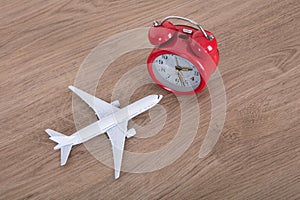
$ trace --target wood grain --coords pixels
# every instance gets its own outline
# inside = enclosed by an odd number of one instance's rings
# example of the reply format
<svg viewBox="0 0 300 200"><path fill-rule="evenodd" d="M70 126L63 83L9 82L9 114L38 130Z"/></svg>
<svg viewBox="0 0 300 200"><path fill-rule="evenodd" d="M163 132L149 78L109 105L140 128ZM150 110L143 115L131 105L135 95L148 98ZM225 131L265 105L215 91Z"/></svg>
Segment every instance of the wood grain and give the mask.
<svg viewBox="0 0 300 200"><path fill-rule="evenodd" d="M47 1L38 0L26 1L15 0L11 1L3 0L0 4L0 84L1 88L0 99L0 137L0 199L300 199L300 193L300 50L300 3L296 0L245 1L237 0L185 1L181 0L167 1L143 1L135 0L105 1L101 0ZM198 154L210 121L210 96L206 89L198 97L201 113L198 133L189 149L174 163L160 170L147 173L122 173L119 180L113 181L113 170L97 161L82 145L74 147L67 165L63 167L59 167L59 152L52 151L54 144L43 131L47 128L58 130L69 135L76 131L72 113L72 96L66 87L73 84L79 68L85 57L102 41L114 34L139 27L148 27L153 20L162 18L169 15L178 15L188 17L200 22L217 36L221 55L219 67L226 88L227 104L226 122L220 139L211 154L205 159L199 159ZM150 93L162 93L166 96L161 103L170 115L161 133L156 137L129 140L125 148L131 151L144 152L159 149L173 139L177 127L178 103L175 96L164 91L153 85L149 85L135 91L132 101ZM147 57L147 52L134 52L113 64L120 67L124 63L144 63ZM105 100L109 100L114 82L102 80L108 87L97 87L97 95ZM145 113L133 121L143 127L150 122L149 114ZM122 74L108 71L112 80L117 80ZM101 137L105 144L109 148L106 137Z"/></svg>

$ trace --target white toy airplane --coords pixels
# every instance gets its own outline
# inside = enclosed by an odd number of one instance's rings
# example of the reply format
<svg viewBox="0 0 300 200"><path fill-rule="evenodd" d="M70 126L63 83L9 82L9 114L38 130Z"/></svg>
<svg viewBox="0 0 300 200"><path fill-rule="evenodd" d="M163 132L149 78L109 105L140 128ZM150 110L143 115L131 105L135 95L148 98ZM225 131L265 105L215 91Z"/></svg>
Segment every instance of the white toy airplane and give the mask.
<svg viewBox="0 0 300 200"><path fill-rule="evenodd" d="M66 163L72 147L74 145L80 144L89 140L97 136L106 132L110 139L112 146L114 161L115 175L115 179L119 178L120 174L121 165L123 152L124 148L125 138L129 138L135 135L136 133L135 129L127 130L128 121L138 115L148 110L156 105L162 99L163 95L151 95L137 101L131 104L124 108L120 109L120 105L119 101L115 101L110 104L87 93L73 86L69 86L69 88L91 107L100 120L99 120L80 130L69 136L64 135L53 130L47 129L46 132L50 137L50 139L58 143L54 148L56 150L61 149L61 166L65 165Z"/></svg>

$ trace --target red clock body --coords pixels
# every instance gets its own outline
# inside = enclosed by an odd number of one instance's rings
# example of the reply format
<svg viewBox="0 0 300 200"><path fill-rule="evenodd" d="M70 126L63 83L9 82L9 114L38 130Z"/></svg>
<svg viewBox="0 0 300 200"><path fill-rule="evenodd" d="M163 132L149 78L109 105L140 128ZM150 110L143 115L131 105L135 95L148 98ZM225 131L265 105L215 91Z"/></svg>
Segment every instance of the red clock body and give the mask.
<svg viewBox="0 0 300 200"><path fill-rule="evenodd" d="M197 93L204 89L211 75L215 70L219 61L219 53L216 39L211 32L205 30L197 23L191 20L184 18L175 16L166 17L161 23L155 21L154 26L149 29L148 38L151 44L155 45L155 46L148 58L147 62L148 70L153 80L161 87L171 92L182 95L189 95ZM173 25L168 19L182 19L197 25L197 28L184 25Z"/></svg>

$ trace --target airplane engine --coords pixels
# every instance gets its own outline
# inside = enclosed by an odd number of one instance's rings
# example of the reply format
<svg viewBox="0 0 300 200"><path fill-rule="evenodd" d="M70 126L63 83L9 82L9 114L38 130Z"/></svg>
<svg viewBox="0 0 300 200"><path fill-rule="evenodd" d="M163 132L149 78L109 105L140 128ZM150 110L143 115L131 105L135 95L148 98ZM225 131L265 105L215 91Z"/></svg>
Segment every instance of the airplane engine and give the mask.
<svg viewBox="0 0 300 200"><path fill-rule="evenodd" d="M110 104L118 108L120 108L120 103L117 99L116 101L114 101Z"/></svg>
<svg viewBox="0 0 300 200"><path fill-rule="evenodd" d="M129 138L133 137L136 133L136 131L133 127L131 130L130 128L127 132L127 133L126 137Z"/></svg>

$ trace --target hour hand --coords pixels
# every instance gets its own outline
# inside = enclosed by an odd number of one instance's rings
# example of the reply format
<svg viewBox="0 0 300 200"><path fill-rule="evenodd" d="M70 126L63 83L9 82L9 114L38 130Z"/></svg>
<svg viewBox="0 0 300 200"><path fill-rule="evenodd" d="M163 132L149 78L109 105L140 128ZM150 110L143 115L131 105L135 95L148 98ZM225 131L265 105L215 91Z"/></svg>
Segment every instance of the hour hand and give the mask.
<svg viewBox="0 0 300 200"><path fill-rule="evenodd" d="M191 71L194 69L186 67L175 66L176 70L181 71L181 70L184 71Z"/></svg>
<svg viewBox="0 0 300 200"><path fill-rule="evenodd" d="M192 71L194 69L186 67L182 67L181 70L184 71Z"/></svg>

